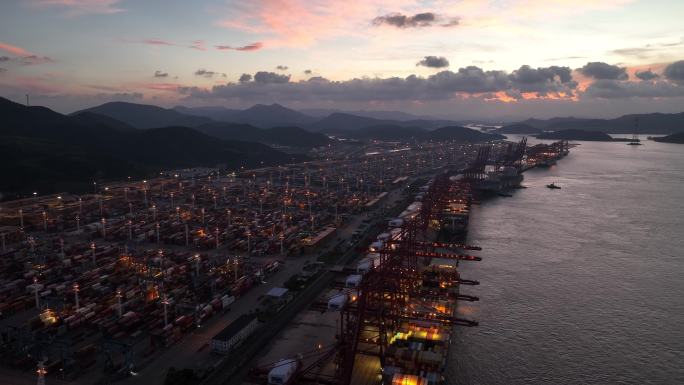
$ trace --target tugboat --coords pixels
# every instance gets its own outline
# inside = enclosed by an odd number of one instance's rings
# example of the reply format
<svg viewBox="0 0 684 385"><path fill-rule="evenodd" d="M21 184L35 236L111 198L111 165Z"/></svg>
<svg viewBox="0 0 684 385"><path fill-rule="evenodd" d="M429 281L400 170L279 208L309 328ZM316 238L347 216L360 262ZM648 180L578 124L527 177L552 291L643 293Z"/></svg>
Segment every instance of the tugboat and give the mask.
<svg viewBox="0 0 684 385"><path fill-rule="evenodd" d="M561 189L561 187L556 185L555 183L552 183L545 186L548 188L551 189Z"/></svg>

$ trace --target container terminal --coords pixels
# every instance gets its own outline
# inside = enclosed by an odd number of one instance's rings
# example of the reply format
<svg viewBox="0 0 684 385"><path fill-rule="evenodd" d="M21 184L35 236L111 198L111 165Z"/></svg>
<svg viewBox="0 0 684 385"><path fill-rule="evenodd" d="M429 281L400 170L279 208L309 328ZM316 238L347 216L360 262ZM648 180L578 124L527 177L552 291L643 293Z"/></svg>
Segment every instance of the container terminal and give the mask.
<svg viewBox="0 0 684 385"><path fill-rule="evenodd" d="M478 248L464 244L469 206L488 190L501 192L520 183L495 183L491 180L521 179L522 171L567 155L567 141L528 148L522 143L462 144L439 142L411 145L376 142L362 147L322 149L316 161L250 170L196 169L162 171L158 177L139 181L93 182L93 193L77 195L65 193L0 203L0 346L2 383L78 383L162 384L170 378L189 378L186 383L298 383L314 380L320 383L440 383L452 325L476 325L475 321L456 318L456 301L478 299L458 292L460 284L477 284L459 277L458 263L480 259L467 253ZM302 338L291 344L281 342L282 334L297 333L295 325L311 327L315 345ZM261 352L261 362L253 360Z"/></svg>

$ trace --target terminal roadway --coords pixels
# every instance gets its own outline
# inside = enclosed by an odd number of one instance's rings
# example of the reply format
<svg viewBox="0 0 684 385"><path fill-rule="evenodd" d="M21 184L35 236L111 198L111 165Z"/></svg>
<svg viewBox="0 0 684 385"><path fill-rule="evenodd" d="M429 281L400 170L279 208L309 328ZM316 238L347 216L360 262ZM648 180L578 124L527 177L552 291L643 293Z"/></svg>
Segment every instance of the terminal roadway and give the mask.
<svg viewBox="0 0 684 385"><path fill-rule="evenodd" d="M250 363L265 346L300 312L313 302L321 293L330 286L334 279L334 273L325 271L289 304L276 318L272 320L246 341L241 348L230 357L228 361L219 366L201 385L237 385L242 383L250 367ZM390 191L384 202L393 212L398 208L403 208L404 198L401 194L403 187ZM337 264L347 264L360 255L358 251L353 247L337 259ZM367 236L373 239L384 227L371 226L368 230ZM374 218L373 224L383 220L384 215L380 214ZM349 235L360 224L360 220L354 227L347 228Z"/></svg>

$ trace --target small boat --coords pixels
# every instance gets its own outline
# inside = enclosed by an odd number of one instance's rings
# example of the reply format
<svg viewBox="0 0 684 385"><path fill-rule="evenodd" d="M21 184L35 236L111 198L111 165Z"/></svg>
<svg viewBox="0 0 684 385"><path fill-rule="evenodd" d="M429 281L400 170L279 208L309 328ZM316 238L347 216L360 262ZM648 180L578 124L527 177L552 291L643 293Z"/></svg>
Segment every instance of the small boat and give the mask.
<svg viewBox="0 0 684 385"><path fill-rule="evenodd" d="M551 189L560 189L562 188L554 183L552 183L545 186L548 188Z"/></svg>
<svg viewBox="0 0 684 385"><path fill-rule="evenodd" d="M501 197L511 197L514 195L507 193L498 193L497 195Z"/></svg>

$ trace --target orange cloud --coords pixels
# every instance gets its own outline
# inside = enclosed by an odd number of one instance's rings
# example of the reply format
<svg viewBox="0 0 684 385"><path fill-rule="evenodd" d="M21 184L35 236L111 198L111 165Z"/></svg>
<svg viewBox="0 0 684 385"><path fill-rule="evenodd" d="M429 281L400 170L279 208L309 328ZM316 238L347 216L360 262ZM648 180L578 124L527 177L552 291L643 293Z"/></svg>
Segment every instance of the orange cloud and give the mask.
<svg viewBox="0 0 684 385"><path fill-rule="evenodd" d="M322 0L257 0L233 5L231 12L231 17L219 21L218 25L227 28L236 29L250 33L270 36L271 40L266 40L265 44L269 46L302 47L308 47L317 41L344 35L359 35L359 26L369 26L372 19L381 14L381 10L398 10L407 5L415 5L415 2L406 0L382 0L358 2L354 1Z"/></svg>
<svg viewBox="0 0 684 385"><path fill-rule="evenodd" d="M32 53L20 47L15 46L5 43L0 42L0 50L7 52L11 54L19 57L18 61L25 65L37 64L48 63L55 61L49 57L45 56L40 56Z"/></svg>
<svg viewBox="0 0 684 385"><path fill-rule="evenodd" d="M14 55L24 57L34 55L22 48L8 44L0 42L0 50L2 50Z"/></svg>

